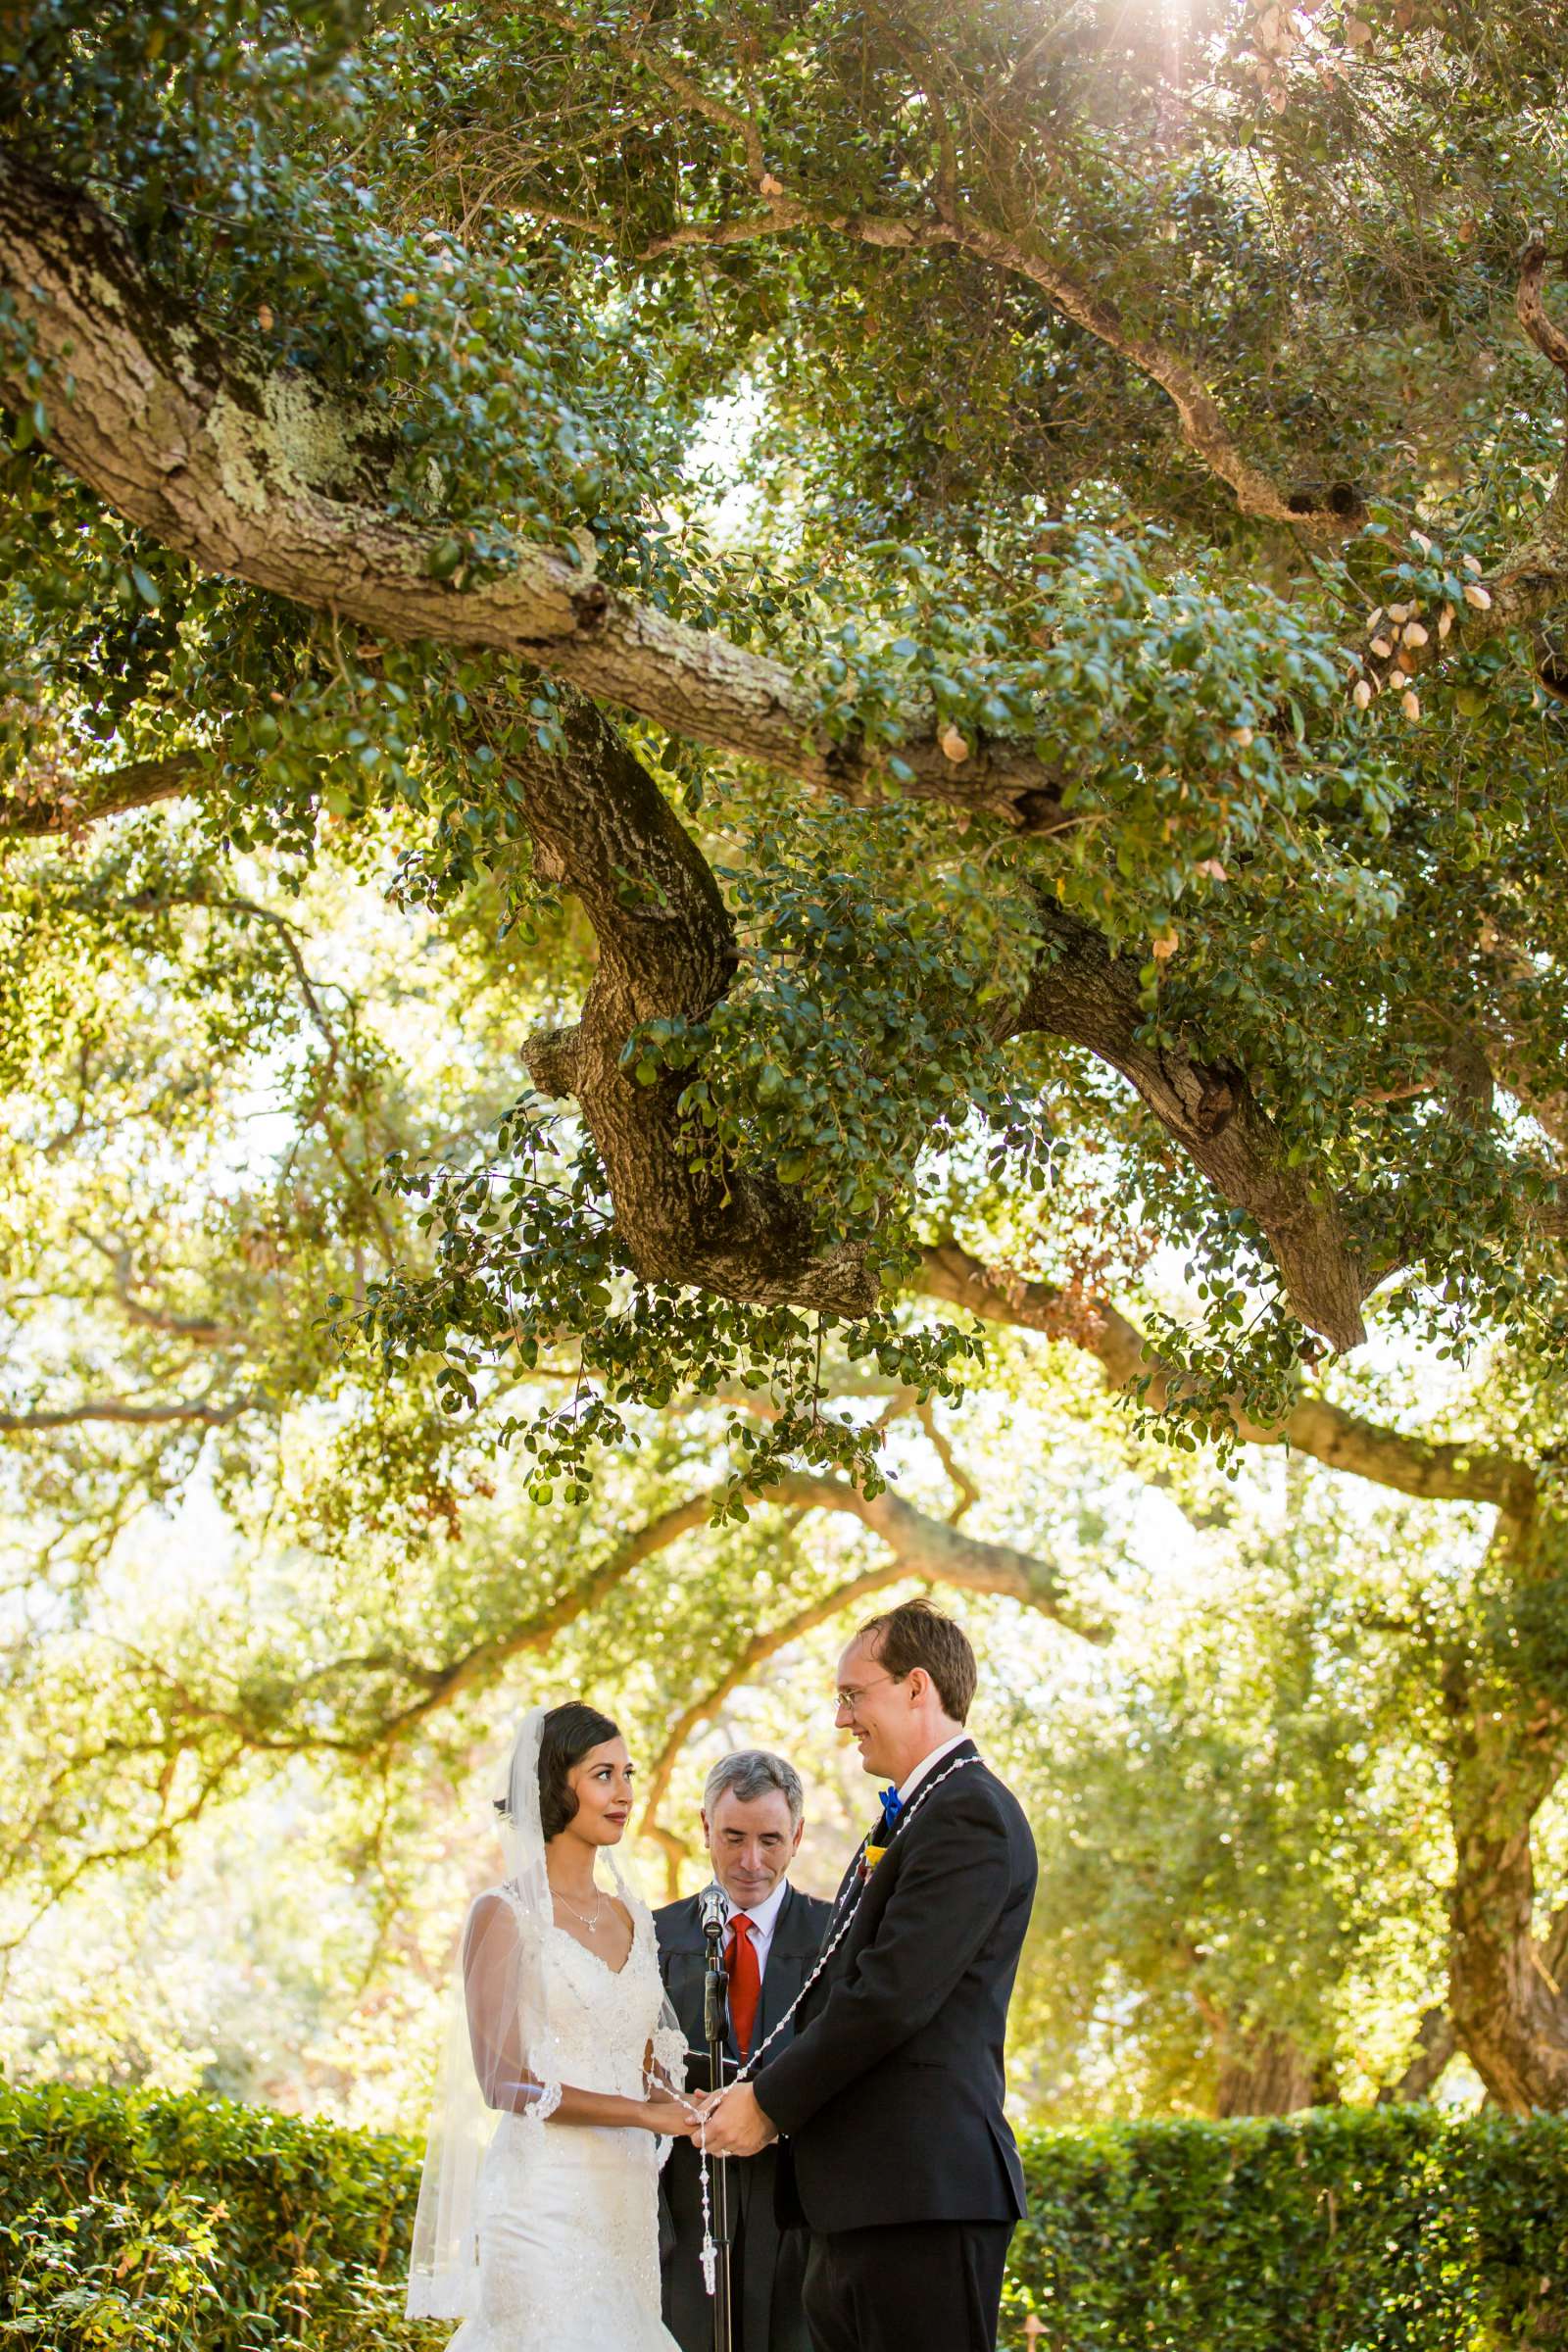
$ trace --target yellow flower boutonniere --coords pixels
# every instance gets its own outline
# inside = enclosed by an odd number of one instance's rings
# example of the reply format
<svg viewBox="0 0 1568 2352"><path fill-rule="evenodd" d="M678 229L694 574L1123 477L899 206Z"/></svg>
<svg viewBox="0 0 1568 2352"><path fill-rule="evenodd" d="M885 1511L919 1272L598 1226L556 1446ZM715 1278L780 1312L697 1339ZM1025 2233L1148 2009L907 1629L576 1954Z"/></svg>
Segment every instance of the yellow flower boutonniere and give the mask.
<svg viewBox="0 0 1568 2352"><path fill-rule="evenodd" d="M891 1843L903 1807L895 1787L881 1791L882 1819L869 1837L863 1849L859 1875L862 1885L867 1881Z"/></svg>

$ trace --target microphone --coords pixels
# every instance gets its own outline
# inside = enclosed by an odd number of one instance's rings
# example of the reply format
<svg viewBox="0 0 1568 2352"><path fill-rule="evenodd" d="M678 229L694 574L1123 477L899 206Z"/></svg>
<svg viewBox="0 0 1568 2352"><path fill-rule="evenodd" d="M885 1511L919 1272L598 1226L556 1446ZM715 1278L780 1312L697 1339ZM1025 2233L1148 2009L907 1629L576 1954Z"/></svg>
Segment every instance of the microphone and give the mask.
<svg viewBox="0 0 1568 2352"><path fill-rule="evenodd" d="M717 1886L710 1885L700 1896L702 1929L706 1938L716 1939L722 1936L726 1924L724 1895Z"/></svg>

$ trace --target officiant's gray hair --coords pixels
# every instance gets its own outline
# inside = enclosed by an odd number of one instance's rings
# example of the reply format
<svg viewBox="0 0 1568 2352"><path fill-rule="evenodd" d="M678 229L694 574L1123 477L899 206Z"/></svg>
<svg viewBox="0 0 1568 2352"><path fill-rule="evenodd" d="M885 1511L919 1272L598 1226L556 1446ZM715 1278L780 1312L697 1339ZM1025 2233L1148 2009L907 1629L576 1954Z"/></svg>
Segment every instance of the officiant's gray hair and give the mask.
<svg viewBox="0 0 1568 2352"><path fill-rule="evenodd" d="M704 1811L710 1816L720 1796L730 1792L746 1803L774 1790L786 1797L793 1828L799 1829L804 1817L804 1788L799 1775L786 1759L768 1750L740 1750L722 1757L710 1769L704 1787Z"/></svg>

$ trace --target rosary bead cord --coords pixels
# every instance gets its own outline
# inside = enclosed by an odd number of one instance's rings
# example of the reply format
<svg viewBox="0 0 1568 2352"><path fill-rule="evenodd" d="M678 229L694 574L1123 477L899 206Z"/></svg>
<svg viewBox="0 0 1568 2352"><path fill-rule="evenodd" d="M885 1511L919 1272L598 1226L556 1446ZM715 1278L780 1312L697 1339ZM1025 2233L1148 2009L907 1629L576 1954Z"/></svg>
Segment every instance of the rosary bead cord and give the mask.
<svg viewBox="0 0 1568 2352"><path fill-rule="evenodd" d="M829 1924L828 1936L790 2006L748 2059L739 2067L732 2082L719 2087L714 2105L753 2074L766 2049L791 2021L852 1925L867 1881L861 1874L861 1864L871 1836L863 1838L852 1866L846 1892L839 1897L842 1919L837 1909ZM708 2295L715 2292L716 2250L712 2239L707 2124L712 2109L702 2111L680 2091L669 2091L686 2113L700 2122L699 2139L700 2179L704 2233L700 2260ZM981 1759L974 1755L956 1759L920 1788L900 1818L899 1830L902 1834L925 1797L947 1778Z"/></svg>

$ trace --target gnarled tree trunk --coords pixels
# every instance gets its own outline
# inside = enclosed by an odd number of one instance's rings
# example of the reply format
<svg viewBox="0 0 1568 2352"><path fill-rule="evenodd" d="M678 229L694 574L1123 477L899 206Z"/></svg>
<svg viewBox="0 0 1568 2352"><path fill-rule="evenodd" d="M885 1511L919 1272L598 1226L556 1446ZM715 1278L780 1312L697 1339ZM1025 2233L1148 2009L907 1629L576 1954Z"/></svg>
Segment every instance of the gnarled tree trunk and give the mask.
<svg viewBox="0 0 1568 2352"><path fill-rule="evenodd" d="M1222 2053L1216 2082L1214 2115L1220 2119L1290 2115L1317 2105L1337 2103L1337 2093L1323 2067L1290 2034L1280 2031L1267 2030L1232 2038Z"/></svg>
<svg viewBox="0 0 1568 2352"><path fill-rule="evenodd" d="M1450 1978L1451 2009L1461 2043L1496 2103L1513 2112L1568 2109L1568 1999L1558 1987L1556 1935L1544 1943L1536 1937L1532 1823L1568 1761L1568 1728L1559 1702L1532 1682L1529 1655L1533 1634L1552 1608L1553 1588L1568 1569L1568 1522L1544 1495L1528 1514L1499 1513L1490 1560L1506 1577L1509 1614L1499 1642L1488 1653L1452 1663L1445 1691L1452 1729L1450 1798L1455 1843Z"/></svg>

